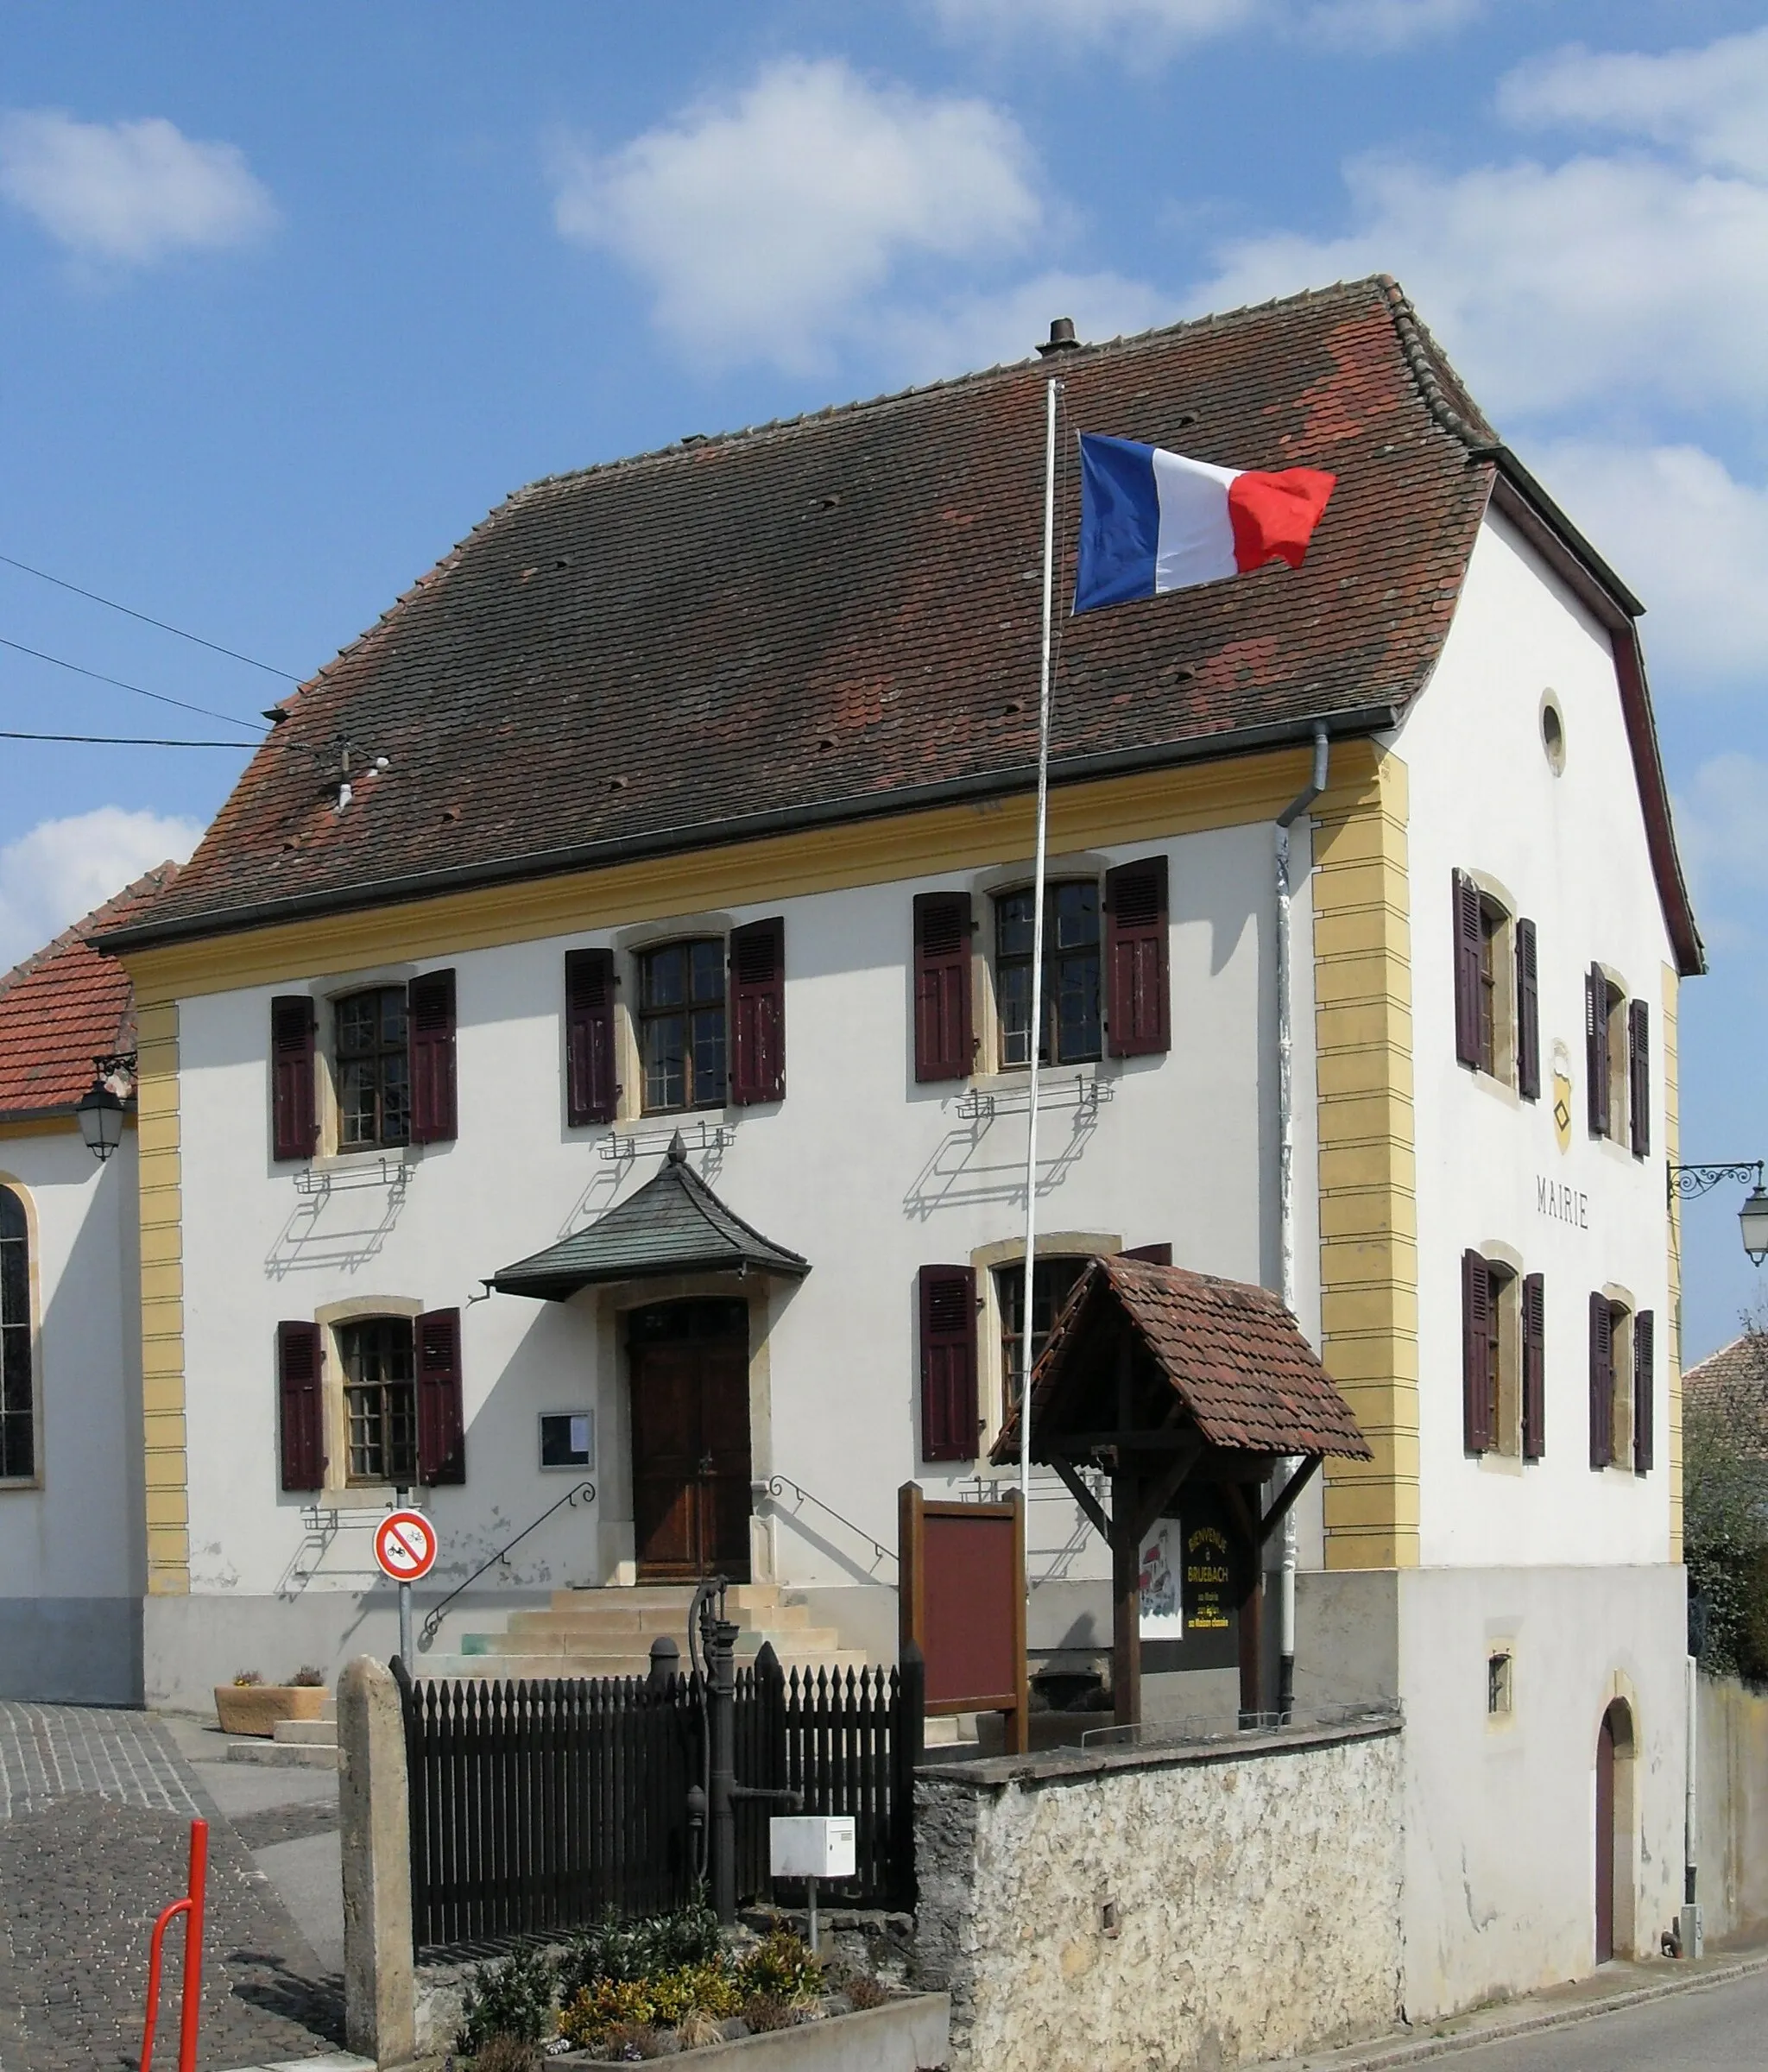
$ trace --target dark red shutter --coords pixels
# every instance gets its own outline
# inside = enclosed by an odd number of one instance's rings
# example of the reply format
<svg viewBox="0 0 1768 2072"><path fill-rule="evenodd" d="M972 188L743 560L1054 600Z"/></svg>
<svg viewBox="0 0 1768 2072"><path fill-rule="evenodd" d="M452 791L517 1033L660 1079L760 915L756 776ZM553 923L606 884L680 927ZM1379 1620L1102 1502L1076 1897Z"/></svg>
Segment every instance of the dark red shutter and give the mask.
<svg viewBox="0 0 1768 2072"><path fill-rule="evenodd" d="M1629 1119L1631 1147L1634 1156L1642 1159L1649 1155L1651 1144L1650 1022L1648 1005L1640 999L1629 1002L1627 1020L1629 1081Z"/></svg>
<svg viewBox="0 0 1768 2072"><path fill-rule="evenodd" d="M1120 1256L1167 1267L1172 1266L1172 1248L1170 1241L1124 1248Z"/></svg>
<svg viewBox="0 0 1768 2072"><path fill-rule="evenodd" d="M1461 1063L1478 1069L1481 1061L1481 963L1483 940L1480 895L1474 881L1458 869L1452 873L1455 1025L1456 1058Z"/></svg>
<svg viewBox="0 0 1768 2072"><path fill-rule="evenodd" d="M319 1330L313 1322L279 1323L277 1332L281 1485L284 1491L308 1491L323 1488L325 1468L322 1384Z"/></svg>
<svg viewBox="0 0 1768 2072"><path fill-rule="evenodd" d="M970 955L971 903L968 893L944 891L914 895L913 905L915 1078L924 1083L968 1077L973 1063Z"/></svg>
<svg viewBox="0 0 1768 2072"><path fill-rule="evenodd" d="M457 1135L455 974L451 969L429 973L409 982L407 1002L407 1039L410 1061L411 1137L414 1143L452 1141Z"/></svg>
<svg viewBox="0 0 1768 2072"><path fill-rule="evenodd" d="M1607 1136L1609 1132L1609 1060L1607 980L1600 967L1593 965L1586 976L1587 1102L1589 1134L1596 1137Z"/></svg>
<svg viewBox="0 0 1768 2072"><path fill-rule="evenodd" d="M618 1093L615 1068L615 961L611 950L584 949L567 952L565 961L567 1121L571 1128L614 1120Z"/></svg>
<svg viewBox="0 0 1768 2072"><path fill-rule="evenodd" d="M1589 1297L1589 1457L1592 1469L1606 1468L1613 1460L1613 1317L1608 1299L1598 1292Z"/></svg>
<svg viewBox="0 0 1768 2072"><path fill-rule="evenodd" d="M310 1159L318 1147L318 1118L315 1092L315 1010L310 995L273 997L271 1003L271 1062L272 1069L274 1156L278 1160Z"/></svg>
<svg viewBox="0 0 1768 2072"><path fill-rule="evenodd" d="M1515 926L1517 995L1518 1090L1525 1099L1538 1100L1541 1091L1538 945L1536 925L1531 919L1519 919Z"/></svg>
<svg viewBox="0 0 1768 2072"><path fill-rule="evenodd" d="M1141 859L1106 871L1105 881L1108 1039L1108 1054L1118 1057L1163 1053L1171 1051L1168 941L1168 864L1165 855Z"/></svg>
<svg viewBox="0 0 1768 2072"><path fill-rule="evenodd" d="M921 1407L921 1456L927 1461L971 1461L977 1456L978 1411L976 1273L969 1266L929 1266L919 1270Z"/></svg>
<svg viewBox="0 0 1768 2072"><path fill-rule="evenodd" d="M420 1315L414 1324L418 1441L418 1477L425 1485L464 1483L465 1477L464 1408L460 1342L460 1311L451 1308Z"/></svg>
<svg viewBox="0 0 1768 2072"><path fill-rule="evenodd" d="M1650 1311L1638 1311L1633 1323L1634 1375L1633 1380L1633 1466L1637 1475L1649 1474L1654 1464L1654 1393L1655 1317Z"/></svg>
<svg viewBox="0 0 1768 2072"><path fill-rule="evenodd" d="M1474 1250L1463 1253L1462 1273L1464 1448L1470 1454L1482 1454L1490 1450L1490 1342L1493 1325L1490 1276L1487 1260Z"/></svg>
<svg viewBox="0 0 1768 2072"><path fill-rule="evenodd" d="M732 1032L730 1089L732 1102L739 1105L781 1100L785 1092L784 1014L785 999L784 924L782 917L774 917L735 928L729 938Z"/></svg>
<svg viewBox="0 0 1768 2072"><path fill-rule="evenodd" d="M1522 1421L1522 1450L1525 1460L1538 1460L1544 1456L1545 1372L1544 1364L1544 1276L1538 1273L1524 1276L1521 1285Z"/></svg>

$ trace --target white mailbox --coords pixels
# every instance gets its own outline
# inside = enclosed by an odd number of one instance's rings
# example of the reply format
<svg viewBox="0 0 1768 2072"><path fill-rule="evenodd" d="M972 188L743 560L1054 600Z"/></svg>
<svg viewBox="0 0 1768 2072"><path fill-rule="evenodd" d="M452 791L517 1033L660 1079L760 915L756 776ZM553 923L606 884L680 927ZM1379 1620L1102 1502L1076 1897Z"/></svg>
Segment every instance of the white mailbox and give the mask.
<svg viewBox="0 0 1768 2072"><path fill-rule="evenodd" d="M770 1867L773 1877L786 1879L841 1879L853 1876L856 1864L856 1821L850 1816L775 1816L770 1820Z"/></svg>

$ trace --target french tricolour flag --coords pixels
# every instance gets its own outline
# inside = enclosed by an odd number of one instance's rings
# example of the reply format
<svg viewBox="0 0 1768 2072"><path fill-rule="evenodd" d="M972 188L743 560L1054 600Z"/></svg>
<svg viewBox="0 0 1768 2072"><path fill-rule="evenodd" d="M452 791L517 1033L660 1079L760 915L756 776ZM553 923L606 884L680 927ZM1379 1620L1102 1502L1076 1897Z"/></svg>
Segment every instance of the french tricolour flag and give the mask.
<svg viewBox="0 0 1768 2072"><path fill-rule="evenodd" d="M1298 568L1337 481L1333 474L1303 467L1273 471L1234 471L1121 438L1082 435L1082 515L1074 611L1077 613L1244 574L1277 559Z"/></svg>

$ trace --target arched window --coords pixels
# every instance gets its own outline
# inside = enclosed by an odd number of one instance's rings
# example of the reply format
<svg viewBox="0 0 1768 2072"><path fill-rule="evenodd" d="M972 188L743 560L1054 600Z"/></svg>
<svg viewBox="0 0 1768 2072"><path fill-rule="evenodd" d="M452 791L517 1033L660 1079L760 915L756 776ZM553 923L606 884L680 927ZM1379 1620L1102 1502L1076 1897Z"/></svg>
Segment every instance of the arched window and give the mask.
<svg viewBox="0 0 1768 2072"><path fill-rule="evenodd" d="M29 1480L35 1473L28 1228L23 1201L12 1189L0 1185L0 1481Z"/></svg>

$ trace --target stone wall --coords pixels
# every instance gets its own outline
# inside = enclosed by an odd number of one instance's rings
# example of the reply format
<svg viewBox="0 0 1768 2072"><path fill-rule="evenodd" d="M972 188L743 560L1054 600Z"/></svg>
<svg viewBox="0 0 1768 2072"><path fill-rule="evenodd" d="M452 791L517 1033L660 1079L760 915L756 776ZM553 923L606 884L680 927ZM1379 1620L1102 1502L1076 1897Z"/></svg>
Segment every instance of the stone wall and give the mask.
<svg viewBox="0 0 1768 2072"><path fill-rule="evenodd" d="M1768 1923L1768 1696L1748 1690L1734 1679L1702 1677L1698 1683L1696 1780L1698 1797L1698 1897L1702 1906L1704 1934L1711 1939Z"/></svg>
<svg viewBox="0 0 1768 2072"><path fill-rule="evenodd" d="M1026 2064L1044 2072L1141 2072L1158 2065L1223 2067L1389 2028L1400 2012L1403 1740L1392 1725L1241 1737L1209 1747L1055 1753L927 1768L918 1780L918 1981L952 1993L952 2069Z"/></svg>

